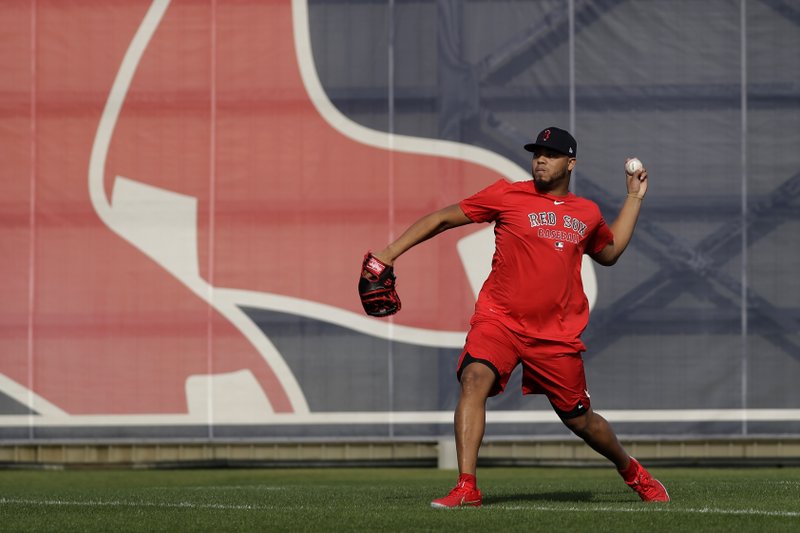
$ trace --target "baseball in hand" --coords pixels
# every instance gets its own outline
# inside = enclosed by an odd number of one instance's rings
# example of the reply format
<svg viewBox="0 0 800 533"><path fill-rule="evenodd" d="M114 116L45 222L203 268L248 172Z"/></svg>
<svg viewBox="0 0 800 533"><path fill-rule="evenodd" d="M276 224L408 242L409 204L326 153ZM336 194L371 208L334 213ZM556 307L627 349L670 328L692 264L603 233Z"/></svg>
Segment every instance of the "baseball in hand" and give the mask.
<svg viewBox="0 0 800 533"><path fill-rule="evenodd" d="M642 162L637 158L630 158L626 163L625 167L626 173L632 175L643 167Z"/></svg>

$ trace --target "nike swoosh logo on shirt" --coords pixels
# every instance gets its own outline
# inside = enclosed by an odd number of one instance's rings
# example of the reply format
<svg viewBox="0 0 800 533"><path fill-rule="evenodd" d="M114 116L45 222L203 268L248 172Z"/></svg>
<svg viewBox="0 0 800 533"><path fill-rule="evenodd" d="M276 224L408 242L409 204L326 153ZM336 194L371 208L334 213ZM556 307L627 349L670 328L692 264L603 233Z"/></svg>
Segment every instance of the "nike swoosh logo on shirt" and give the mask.
<svg viewBox="0 0 800 533"><path fill-rule="evenodd" d="M566 203L563 201L554 201L555 206L556 205L560 205Z"/></svg>

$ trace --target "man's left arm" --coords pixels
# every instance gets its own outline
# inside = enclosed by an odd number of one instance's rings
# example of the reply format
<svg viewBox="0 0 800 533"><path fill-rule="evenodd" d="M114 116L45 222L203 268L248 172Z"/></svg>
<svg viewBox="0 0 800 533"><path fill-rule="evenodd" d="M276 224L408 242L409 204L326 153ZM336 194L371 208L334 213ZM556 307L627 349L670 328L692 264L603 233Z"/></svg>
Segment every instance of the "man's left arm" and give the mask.
<svg viewBox="0 0 800 533"><path fill-rule="evenodd" d="M613 241L591 257L601 265L608 266L614 265L627 247L632 237L639 214L642 202L647 190L647 170L643 168L631 175L626 173L627 187L627 195L619 214L610 227L614 237Z"/></svg>

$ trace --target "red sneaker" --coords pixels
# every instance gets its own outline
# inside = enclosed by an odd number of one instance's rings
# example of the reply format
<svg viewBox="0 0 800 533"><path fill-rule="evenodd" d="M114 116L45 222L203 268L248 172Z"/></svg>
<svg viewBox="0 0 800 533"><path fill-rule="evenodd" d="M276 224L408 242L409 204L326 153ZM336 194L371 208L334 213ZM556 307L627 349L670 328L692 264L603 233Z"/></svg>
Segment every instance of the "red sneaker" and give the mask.
<svg viewBox="0 0 800 533"><path fill-rule="evenodd" d="M626 484L638 493L642 501L649 502L669 502L670 498L664 485L659 481L651 476L649 472L637 461L632 458L630 460L636 465L637 469L636 477L630 482L626 481Z"/></svg>
<svg viewBox="0 0 800 533"><path fill-rule="evenodd" d="M431 507L438 508L480 507L482 504L482 495L479 489L475 486L469 486L461 480L452 491L447 496L431 501Z"/></svg>

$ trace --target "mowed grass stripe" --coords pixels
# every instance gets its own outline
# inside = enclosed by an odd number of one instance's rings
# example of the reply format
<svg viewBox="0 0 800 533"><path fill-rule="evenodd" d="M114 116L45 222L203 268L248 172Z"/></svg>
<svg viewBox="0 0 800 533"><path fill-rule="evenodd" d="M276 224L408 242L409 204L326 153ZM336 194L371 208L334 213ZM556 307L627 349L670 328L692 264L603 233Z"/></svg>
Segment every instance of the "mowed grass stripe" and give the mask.
<svg viewBox="0 0 800 533"><path fill-rule="evenodd" d="M740 515L753 515L783 517L800 517L800 511L773 511L750 509L683 508L671 506L667 504L639 504L635 507L628 508L622 507L595 506L591 504L581 506L501 505L490 505L484 505L483 509L510 511L563 512L643 513L662 512L674 513ZM86 501L20 499L0 498L0 505L64 506L75 506L98 507L103 506L202 509L266 511L286 507L280 506L237 504L213 504L193 502L158 502L113 500L109 501L90 500ZM468 510L473 508L463 508Z"/></svg>
<svg viewBox="0 0 800 533"><path fill-rule="evenodd" d="M653 473L665 483L674 501L668 504L646 504L638 500L612 468L481 468L478 481L484 493L483 509L431 510L429 501L448 492L458 475L453 471L416 468L226 469L190 470L0 470L0 529L22 533L63 532L214 531L343 531L384 531L403 532L473 530L500 531L508 530L567 531L599 533L680 531L797 532L800 521L800 468L652 468Z"/></svg>

